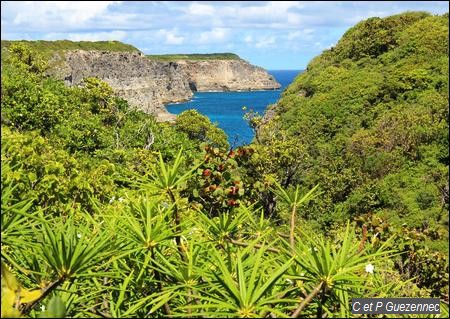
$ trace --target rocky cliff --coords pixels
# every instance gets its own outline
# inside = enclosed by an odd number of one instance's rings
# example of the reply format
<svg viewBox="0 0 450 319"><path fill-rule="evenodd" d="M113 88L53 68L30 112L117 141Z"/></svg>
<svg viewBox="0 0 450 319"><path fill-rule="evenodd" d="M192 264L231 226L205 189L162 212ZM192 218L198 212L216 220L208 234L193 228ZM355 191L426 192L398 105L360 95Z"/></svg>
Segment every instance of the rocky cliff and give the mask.
<svg viewBox="0 0 450 319"><path fill-rule="evenodd" d="M219 60L193 61L185 60L176 62L186 74L192 88L198 91L238 91L267 90L276 89L280 88L280 84L269 74L262 68L252 65L245 61L240 59L234 60Z"/></svg>
<svg viewBox="0 0 450 319"><path fill-rule="evenodd" d="M183 60L170 62L153 60L146 57L140 52L120 52L71 50L62 55L54 55L52 72L56 77L62 79L69 85L79 85L85 77L97 77L105 81L114 89L117 94L127 100L131 105L149 113L154 114L159 121L172 121L176 117L167 111L164 104L185 101L191 98L194 91L236 91L278 89L280 85L264 69L252 65L242 59L230 60L218 60L196 61Z"/></svg>
<svg viewBox="0 0 450 319"><path fill-rule="evenodd" d="M117 94L127 100L131 105L156 116L158 121L170 121L176 117L165 109L164 104L188 100L193 94L186 77L179 69L177 64L170 62L165 63L152 61L146 58L139 52L116 52L75 50L66 52L64 56L65 60L59 65L55 74L69 85L79 85L85 77L97 77L105 81L114 89Z"/></svg>

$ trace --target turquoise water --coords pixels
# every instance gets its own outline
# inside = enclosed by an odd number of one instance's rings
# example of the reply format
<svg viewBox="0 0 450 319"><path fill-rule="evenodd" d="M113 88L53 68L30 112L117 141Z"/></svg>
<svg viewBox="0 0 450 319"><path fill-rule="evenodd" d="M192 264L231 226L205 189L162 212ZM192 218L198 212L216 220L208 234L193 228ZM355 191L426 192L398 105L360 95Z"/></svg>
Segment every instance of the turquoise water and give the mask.
<svg viewBox="0 0 450 319"><path fill-rule="evenodd" d="M302 71L296 70L274 70L268 72L275 77L278 82L282 85L281 89L268 91L234 92L196 92L192 100L184 103L176 104L170 104L166 106L169 112L177 114L189 109L195 109L209 118L212 122L217 123L220 128L224 130L227 135L230 146L235 147L248 144L252 141L254 135L247 123L243 118L244 112L241 107L246 106L248 110L252 109L257 112L263 114L268 105L276 102L279 98L281 93L294 79Z"/></svg>

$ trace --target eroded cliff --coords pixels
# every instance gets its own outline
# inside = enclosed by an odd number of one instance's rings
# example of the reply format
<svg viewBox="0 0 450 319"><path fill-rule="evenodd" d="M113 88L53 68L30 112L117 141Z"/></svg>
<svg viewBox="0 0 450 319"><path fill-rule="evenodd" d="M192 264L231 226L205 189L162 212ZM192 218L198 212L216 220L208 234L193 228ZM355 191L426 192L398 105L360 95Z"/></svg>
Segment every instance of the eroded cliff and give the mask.
<svg viewBox="0 0 450 319"><path fill-rule="evenodd" d="M176 117L165 109L165 104L189 100L195 91L239 91L276 89L280 87L274 78L263 69L252 65L242 59L195 61L188 60L170 61L160 61L147 58L140 52L118 52L73 50L66 52L62 55L55 55L53 59L53 75L63 80L69 85L79 85L85 77L97 77L105 81L114 89L117 94L127 100L131 105L148 113L155 115L158 121L173 121Z"/></svg>
<svg viewBox="0 0 450 319"><path fill-rule="evenodd" d="M54 73L69 85L79 85L85 77L97 77L105 81L114 89L117 94L127 100L131 105L156 116L158 121L168 121L173 120L175 116L166 111L164 104L188 100L193 94L186 77L179 69L176 63L150 61L139 52L116 52L75 50L66 52L63 61Z"/></svg>
<svg viewBox="0 0 450 319"><path fill-rule="evenodd" d="M241 59L235 60L216 60L198 61L182 60L176 62L186 74L192 87L198 91L240 91L263 90L279 89L281 86L267 71L260 67L255 66Z"/></svg>

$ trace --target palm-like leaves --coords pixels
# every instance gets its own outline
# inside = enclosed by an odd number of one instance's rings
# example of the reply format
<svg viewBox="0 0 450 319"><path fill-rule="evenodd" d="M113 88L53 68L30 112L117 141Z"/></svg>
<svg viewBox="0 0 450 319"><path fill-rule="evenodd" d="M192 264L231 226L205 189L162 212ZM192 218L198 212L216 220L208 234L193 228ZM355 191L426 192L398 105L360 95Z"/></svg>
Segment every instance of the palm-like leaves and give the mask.
<svg viewBox="0 0 450 319"><path fill-rule="evenodd" d="M318 237L304 235L295 243L295 220L299 207L317 195L317 186L302 196L299 187L289 191L276 184L272 191L289 206L291 230L289 242L282 240L274 230L273 224L254 206L242 206L213 218L201 211L192 211L181 220L183 209L180 192L195 170L182 171L183 156L181 150L171 165L164 163L161 155L151 174L140 180L139 187L145 191L145 196L140 197L139 193L132 195L128 202L115 206L93 202L96 211L93 215L72 211L62 215L70 217L43 216L42 211L30 212L31 201L17 202L13 200L14 187L6 187L2 194L2 243L9 251L2 250L2 256L20 272L22 282L29 287L36 287L39 282L47 292L61 286L59 294L64 299L69 315L76 316L143 317L147 316L194 317L228 316L251 317L315 315L320 316L325 312L332 316L338 312L343 316L349 316L348 304L351 297L366 294L370 288L371 295L378 296L398 290L400 285L375 281L376 277L363 272L368 262L377 265L391 252L386 251L386 243L376 250L372 248L360 251L356 238L349 225L338 243ZM32 302L28 311L36 304Z"/></svg>
<svg viewBox="0 0 450 319"><path fill-rule="evenodd" d="M223 244L226 240L232 238L234 234L238 232L240 226L241 226L248 220L248 216L244 210L238 210L236 214L230 213L223 213L216 217L211 218L206 214L200 211L198 211L196 215L197 219L195 221L198 227L204 231L209 239L215 242Z"/></svg>
<svg viewBox="0 0 450 319"><path fill-rule="evenodd" d="M321 236L316 239L312 238L298 242L296 246L296 256L295 261L304 269L305 273L300 279L312 282L319 280L326 282L327 286L338 288L341 282L347 287L355 285L364 279L359 275L368 262L389 254L394 252L385 250L387 244L382 245L376 252L369 254L363 254L358 252L358 248L359 244L354 233L350 231L350 227L348 223L339 249L329 241L325 241Z"/></svg>
<svg viewBox="0 0 450 319"><path fill-rule="evenodd" d="M13 186L9 185L2 188L1 201L1 223L2 245L20 244L21 241L23 245L23 238L33 233L32 227L43 221L37 216L37 212L29 213L29 210L33 203L33 200L25 200L14 203L13 194L14 190L19 185ZM3 253L3 246L2 251Z"/></svg>
<svg viewBox="0 0 450 319"><path fill-rule="evenodd" d="M239 206L238 210L239 213L247 217L245 220L245 226L247 227L242 227L244 232L248 235L252 237L259 237L264 235L273 231L273 226L270 220L265 218L263 209L261 208L257 209L253 206L248 207L244 206Z"/></svg>
<svg viewBox="0 0 450 319"><path fill-rule="evenodd" d="M188 287L192 287L199 284L202 280L201 277L204 276L205 260L204 255L205 253L200 245L196 245L191 241L185 244L185 261L175 261L157 250L155 254L154 268L166 276L169 280L177 285L185 285Z"/></svg>
<svg viewBox="0 0 450 319"><path fill-rule="evenodd" d="M38 212L28 212L32 206L33 200L28 200L20 201L15 203L12 195L14 190L17 186L12 187L9 185L2 189L1 203L1 242L2 240L1 253L2 257L4 258L17 269L25 273L31 273L30 267L23 268L24 264L33 265L37 264L36 255L24 254L26 247L34 246L35 242L29 239L34 237L36 227L40 224L47 222L39 216ZM40 267L31 267L36 271ZM20 246L23 249L15 249ZM21 260L20 266L17 260Z"/></svg>
<svg viewBox="0 0 450 319"><path fill-rule="evenodd" d="M169 224L172 207L164 207L157 201L152 201L147 198L141 198L122 211L111 216L110 225L113 228L119 230L118 234L121 241L124 245L123 249L126 253L130 253L138 251L148 252L154 247L158 247L162 245L167 245L175 235L174 228Z"/></svg>
<svg viewBox="0 0 450 319"><path fill-rule="evenodd" d="M265 247L260 247L255 254L254 249L255 241L246 248L237 252L234 261L231 267L224 261L222 253L212 246L210 249L211 255L211 259L210 263L214 266L210 275L211 279L209 287L203 290L199 291L199 298L202 303L197 305L187 306L185 307L194 310L198 311L192 315L202 315L211 316L218 315L246 317L260 317L270 312L281 316L285 315L274 306L285 301L281 298L286 292L285 285L279 285L279 279L286 271L290 267L292 260L280 265L279 261L275 258L265 258L266 251Z"/></svg>
<svg viewBox="0 0 450 319"><path fill-rule="evenodd" d="M317 185L303 196L301 196L299 186L297 185L294 191L288 191L284 189L280 184L276 182L275 184L275 188L272 188L272 191L279 197L288 204L291 211L290 224L290 244L293 249L295 242L295 219L297 211L300 205L304 203L313 198L313 194L319 185Z"/></svg>
<svg viewBox="0 0 450 319"><path fill-rule="evenodd" d="M90 224L86 224L74 227L73 217L69 217L66 221L62 221L58 224L49 225L48 223L43 223L43 240L40 245L42 254L44 258L53 271L62 279L87 275L92 276L88 271L94 265L98 265L105 259L111 255L113 243L111 233L99 231L93 232Z"/></svg>
<svg viewBox="0 0 450 319"><path fill-rule="evenodd" d="M291 190L285 190L279 183L275 182L275 187L270 189L278 196L291 207L295 205L298 207L299 206L309 200L313 198L313 194L318 187L320 185L317 185L312 189L302 196L301 195L299 186L297 185L295 189Z"/></svg>
<svg viewBox="0 0 450 319"><path fill-rule="evenodd" d="M376 263L377 259L381 260L388 255L394 252L386 250L388 243L383 244L377 251L367 254L358 250L359 243L356 239L355 234L350 230L350 226L348 223L339 248L320 237L316 238L306 236L304 240L298 242L295 247L295 262L300 268L294 277L308 284L310 292L315 287L320 287L320 291L339 291L346 292L351 290L355 293L355 290L365 288L363 283L365 279L362 275L366 265L369 263ZM340 298L346 298L344 293Z"/></svg>
<svg viewBox="0 0 450 319"><path fill-rule="evenodd" d="M172 166L166 165L160 152L159 155L159 160L156 166L152 166L152 172L148 180L141 180L137 185L141 188L148 190L155 195L169 195L170 199L173 200L173 192L187 182L197 168L197 167L192 168L183 174L181 171L181 165L185 159L182 155L183 149L180 149L176 157Z"/></svg>
<svg viewBox="0 0 450 319"><path fill-rule="evenodd" d="M181 233L181 216L177 205L176 190L183 186L193 174L193 172L197 169L197 165L182 175L180 167L184 159L182 155L183 149L180 150L176 157L172 166L169 166L164 163L161 153L159 155L158 167L153 167L149 181L144 181L137 184L144 189L149 190L152 195L168 196L169 199L173 205L173 220L177 234L175 238L180 256L183 258L183 254L182 250L180 237L179 233Z"/></svg>

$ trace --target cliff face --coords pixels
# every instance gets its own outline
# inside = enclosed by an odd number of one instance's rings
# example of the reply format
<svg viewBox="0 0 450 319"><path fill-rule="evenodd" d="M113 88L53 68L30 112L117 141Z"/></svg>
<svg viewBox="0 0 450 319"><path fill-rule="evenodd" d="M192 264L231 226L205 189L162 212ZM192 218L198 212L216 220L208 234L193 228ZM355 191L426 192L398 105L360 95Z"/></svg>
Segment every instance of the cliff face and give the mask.
<svg viewBox="0 0 450 319"><path fill-rule="evenodd" d="M127 100L131 105L148 113L154 114L159 121L173 121L175 116L167 111L164 104L185 101L191 98L194 91L235 91L276 89L281 86L264 69L252 65L240 59L231 60L185 61L167 62L148 59L141 52L120 52L75 50L66 52L63 56L55 54L53 62L54 66L51 73L58 78L64 80L67 85L79 85L85 77L97 77L108 83L118 95Z"/></svg>
<svg viewBox="0 0 450 319"><path fill-rule="evenodd" d="M188 100L193 94L186 77L179 69L176 63L168 62L160 62L150 61L138 52L117 52L85 51L77 50L67 52L62 66L58 67L57 76L65 81L69 85L79 85L85 77L97 77L105 81L114 89L117 94L125 99L133 106L156 116L158 121L170 121L176 117L165 109L164 104Z"/></svg>
<svg viewBox="0 0 450 319"><path fill-rule="evenodd" d="M264 69L250 64L243 60L238 59L234 60L223 60L193 61L185 60L176 62L186 74L193 89L199 91L242 91L278 89L282 86Z"/></svg>

